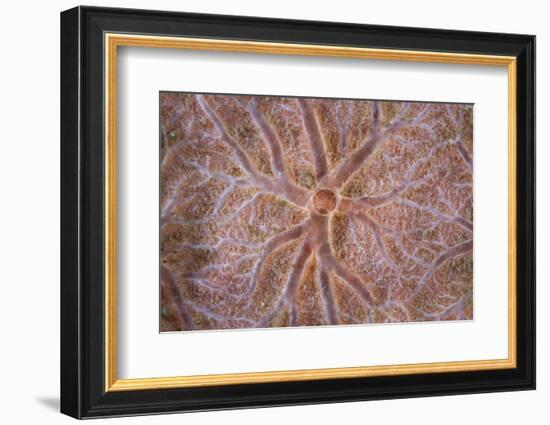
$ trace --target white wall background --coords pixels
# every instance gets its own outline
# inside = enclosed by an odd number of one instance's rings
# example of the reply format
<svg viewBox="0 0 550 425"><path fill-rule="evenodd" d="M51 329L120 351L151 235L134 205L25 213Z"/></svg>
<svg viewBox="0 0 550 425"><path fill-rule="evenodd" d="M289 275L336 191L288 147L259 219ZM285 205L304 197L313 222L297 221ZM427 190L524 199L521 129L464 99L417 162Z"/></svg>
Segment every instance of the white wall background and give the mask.
<svg viewBox="0 0 550 425"><path fill-rule="evenodd" d="M3 5L0 21L2 56L0 71L0 259L0 284L4 289L0 298L0 327L3 337L0 343L0 421L7 424L30 423L70 423L71 419L58 414L59 368L59 29L59 12L78 4L70 1L58 0L47 2L8 2ZM488 31L528 33L537 34L538 114L538 225L538 391L294 407L128 418L109 421L131 424L160 423L215 424L296 423L300 422L333 423L337 421L434 424L495 423L503 424L530 423L548 423L550 415L547 405L550 398L550 307L545 308L550 302L550 245L543 242L550 237L550 224L543 218L550 216L550 196L546 187L550 182L550 169L544 161L550 157L550 129L545 119L549 114L550 34L544 2L532 0L483 2L468 0L457 2L395 0L391 2L361 2L356 0L312 1L281 0L266 2L256 0L144 1L98 1L97 5L245 15Z"/></svg>

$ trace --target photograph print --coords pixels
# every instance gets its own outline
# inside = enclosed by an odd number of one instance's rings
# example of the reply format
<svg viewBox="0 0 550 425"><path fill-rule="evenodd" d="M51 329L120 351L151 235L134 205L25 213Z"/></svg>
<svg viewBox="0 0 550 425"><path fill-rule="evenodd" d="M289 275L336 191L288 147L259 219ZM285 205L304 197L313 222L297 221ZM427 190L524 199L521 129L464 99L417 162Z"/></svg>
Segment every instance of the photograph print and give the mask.
<svg viewBox="0 0 550 425"><path fill-rule="evenodd" d="M473 104L170 92L160 92L160 332L444 321L473 320Z"/></svg>

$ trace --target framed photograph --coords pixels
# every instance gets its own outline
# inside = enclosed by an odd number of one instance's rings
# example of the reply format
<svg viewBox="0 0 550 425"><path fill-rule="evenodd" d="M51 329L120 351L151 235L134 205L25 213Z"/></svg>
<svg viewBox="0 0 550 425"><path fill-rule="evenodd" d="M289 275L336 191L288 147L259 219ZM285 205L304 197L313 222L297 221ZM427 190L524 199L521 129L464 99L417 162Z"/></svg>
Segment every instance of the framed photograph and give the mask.
<svg viewBox="0 0 550 425"><path fill-rule="evenodd" d="M535 36L119 9L79 7L61 13L61 257L61 412L79 418L535 389Z"/></svg>

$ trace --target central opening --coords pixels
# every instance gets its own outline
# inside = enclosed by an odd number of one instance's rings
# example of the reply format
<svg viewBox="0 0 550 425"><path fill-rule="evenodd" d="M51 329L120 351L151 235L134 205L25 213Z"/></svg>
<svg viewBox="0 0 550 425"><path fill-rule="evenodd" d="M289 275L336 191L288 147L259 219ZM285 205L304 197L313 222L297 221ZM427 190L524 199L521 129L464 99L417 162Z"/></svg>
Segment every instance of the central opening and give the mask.
<svg viewBox="0 0 550 425"><path fill-rule="evenodd" d="M331 212L335 208L337 203L337 199L336 195L332 190L328 189L318 189L314 195L313 200L313 206L315 211L321 215L325 215Z"/></svg>

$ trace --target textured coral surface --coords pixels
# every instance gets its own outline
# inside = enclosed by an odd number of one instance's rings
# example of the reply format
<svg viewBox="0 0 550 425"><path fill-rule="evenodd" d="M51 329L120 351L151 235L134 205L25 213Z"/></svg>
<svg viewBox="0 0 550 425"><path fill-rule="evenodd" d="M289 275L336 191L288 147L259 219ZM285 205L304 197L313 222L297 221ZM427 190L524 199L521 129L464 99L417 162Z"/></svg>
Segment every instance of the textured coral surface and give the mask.
<svg viewBox="0 0 550 425"><path fill-rule="evenodd" d="M231 95L207 95L164 92L160 94L161 115L161 231L161 331L351 324L472 319L472 142L472 105Z"/></svg>

